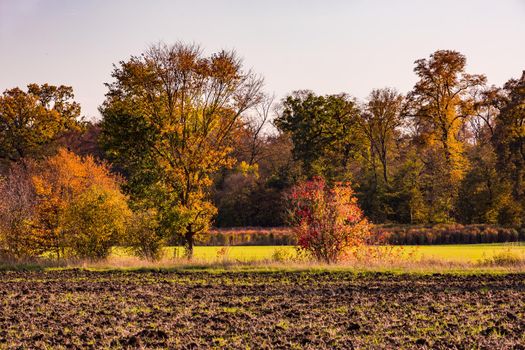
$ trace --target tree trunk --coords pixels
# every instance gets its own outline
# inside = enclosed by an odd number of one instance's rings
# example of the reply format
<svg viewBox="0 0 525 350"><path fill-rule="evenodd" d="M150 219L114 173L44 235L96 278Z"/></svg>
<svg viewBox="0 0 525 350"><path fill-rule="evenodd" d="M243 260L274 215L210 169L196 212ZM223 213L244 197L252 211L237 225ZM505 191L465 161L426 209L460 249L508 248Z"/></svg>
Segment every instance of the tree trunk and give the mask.
<svg viewBox="0 0 525 350"><path fill-rule="evenodd" d="M191 260L193 257L194 237L194 233L190 230L189 229L185 235L186 245L185 249L186 248L185 254L187 259Z"/></svg>

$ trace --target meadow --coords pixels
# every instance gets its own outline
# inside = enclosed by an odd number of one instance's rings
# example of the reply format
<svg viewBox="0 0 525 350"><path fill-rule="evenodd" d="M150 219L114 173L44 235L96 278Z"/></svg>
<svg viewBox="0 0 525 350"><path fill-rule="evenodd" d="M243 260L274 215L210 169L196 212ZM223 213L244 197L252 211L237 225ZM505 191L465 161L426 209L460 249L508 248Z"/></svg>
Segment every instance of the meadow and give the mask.
<svg viewBox="0 0 525 350"><path fill-rule="evenodd" d="M425 260L434 260L444 262L471 263L476 263L502 254L509 253L518 257L525 259L525 244L521 242L516 243L474 244L443 245L395 246L402 251L401 255L414 262ZM297 249L293 246L198 246L194 248L194 257L196 260L212 262L218 260L226 259L243 262L250 261L268 261L273 260L278 255L285 255L289 257L293 257L297 255ZM184 254L181 247L167 247L165 250L165 257L180 257ZM123 248L115 248L111 257L116 258L126 258L130 256L128 251ZM384 247L375 247L371 249L381 250Z"/></svg>

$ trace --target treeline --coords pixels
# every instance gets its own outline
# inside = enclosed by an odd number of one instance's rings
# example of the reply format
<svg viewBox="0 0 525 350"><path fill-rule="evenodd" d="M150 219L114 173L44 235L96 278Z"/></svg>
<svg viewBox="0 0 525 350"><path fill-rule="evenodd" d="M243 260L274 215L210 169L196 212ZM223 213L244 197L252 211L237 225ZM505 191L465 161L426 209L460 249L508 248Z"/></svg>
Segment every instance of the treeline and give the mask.
<svg viewBox="0 0 525 350"><path fill-rule="evenodd" d="M436 225L378 225L373 228L369 244L416 245L455 244L505 243L525 241L525 229L519 229L483 224L464 225L458 224L438 224ZM287 227L273 228L246 228L219 229L211 230L208 235L204 236L199 244L212 246L251 245L265 245L269 246L280 245L296 245L296 238L291 228Z"/></svg>
<svg viewBox="0 0 525 350"><path fill-rule="evenodd" d="M366 215L376 223L422 224L453 223L470 224L481 223L519 227L523 225L525 203L524 168L525 74L519 79L511 79L503 87L487 86L485 76L466 73L466 58L457 51L437 51L428 58L416 60L414 70L419 80L406 96L389 87L372 91L367 100L361 102L346 94L320 96L311 91L297 91L284 98L278 106L274 124L279 132L279 142L286 140L289 146L275 149L276 138L267 138L264 145L272 154L289 155L276 166L274 160L272 170L250 182L244 177L236 179L236 175L227 175L227 180L237 179L234 186L227 183L226 191L216 198L219 211L217 224L221 226L264 226L266 222L278 222L272 208L283 208L280 202L271 205L267 221L260 220L261 214L255 209L263 199L262 195L275 188L284 189L299 179L321 176L331 182L351 181ZM226 189L219 182L217 186L220 190Z"/></svg>
<svg viewBox="0 0 525 350"><path fill-rule="evenodd" d="M75 251L71 234L91 237L102 233L89 231L89 225L74 225L67 220L103 221L94 207L103 207L110 198L123 198L122 216L126 232L113 235L126 239L108 239L106 243L143 244L137 251L154 258L160 246L182 242L190 255L196 238L213 227L258 226L269 227L286 225L288 214L284 194L300 180L322 177L330 184L349 180L367 217L376 223L419 224L451 223L504 225L517 228L522 227L525 207L525 128L525 74L519 79L510 79L503 87L488 86L484 75L466 72L466 57L455 51L441 50L415 62L414 71L419 80L406 96L391 88L374 89L365 101L358 101L348 93L321 96L311 91L295 91L278 101L263 92L263 78L246 69L235 52L222 51L206 56L200 47L181 43L170 45L160 43L115 65L104 103L99 107L103 119L95 123L83 121L71 87L30 84L27 90L16 88L6 90L0 98L0 171L3 177L0 208L2 219L0 243L3 251L24 231L49 240L59 237L60 244L38 243L36 251L52 251L56 255ZM112 184L83 183L78 191L62 185L46 185L42 173L52 168L50 161L68 163L69 159L99 167ZM22 216L11 219L13 212ZM64 170L63 176L75 173ZM12 185L23 178L25 183ZM76 251L75 256L87 255Z"/></svg>

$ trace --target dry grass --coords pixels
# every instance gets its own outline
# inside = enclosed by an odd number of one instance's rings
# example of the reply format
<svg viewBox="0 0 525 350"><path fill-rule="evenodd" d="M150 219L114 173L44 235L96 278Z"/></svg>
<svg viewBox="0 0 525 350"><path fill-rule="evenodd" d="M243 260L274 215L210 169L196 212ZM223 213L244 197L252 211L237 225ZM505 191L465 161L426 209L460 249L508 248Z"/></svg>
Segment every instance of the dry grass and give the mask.
<svg viewBox="0 0 525 350"><path fill-rule="evenodd" d="M103 270L127 269L132 270L155 270L159 269L174 270L229 270L233 271L240 270L266 271L283 270L352 270L357 272L374 271L387 271L403 273L490 273L525 272L525 260L513 260L511 264L509 260L497 258L489 261L467 262L450 261L431 259L423 259L416 261L401 259L394 262L391 258L387 261L381 260L361 261L351 260L334 264L326 264L304 259L282 260L250 260L244 261L226 258L211 261L207 259L194 259L190 260L179 258L164 258L158 261L147 261L132 257L112 257L104 261L97 262L81 261L69 262L60 266L64 268L81 268Z"/></svg>
<svg viewBox="0 0 525 350"><path fill-rule="evenodd" d="M103 261L95 261L63 260L59 262L47 259L22 263L18 262L0 263L0 270L20 270L66 268L79 268L109 270L138 270L142 269L156 270L160 269L173 270L311 270L341 270L368 271L387 271L425 273L472 272L525 272L525 257L522 252L509 248L476 260L454 260L418 255L417 250L410 248L393 246L387 249L359 249L359 255L355 252L348 255L345 261L335 264L326 264L311 260L306 256L301 256L294 253L288 247L276 248L271 257L260 259L245 259L230 253L230 247L222 247L214 256L199 257L188 260L179 255L169 254L157 261L148 261L132 256L115 254Z"/></svg>

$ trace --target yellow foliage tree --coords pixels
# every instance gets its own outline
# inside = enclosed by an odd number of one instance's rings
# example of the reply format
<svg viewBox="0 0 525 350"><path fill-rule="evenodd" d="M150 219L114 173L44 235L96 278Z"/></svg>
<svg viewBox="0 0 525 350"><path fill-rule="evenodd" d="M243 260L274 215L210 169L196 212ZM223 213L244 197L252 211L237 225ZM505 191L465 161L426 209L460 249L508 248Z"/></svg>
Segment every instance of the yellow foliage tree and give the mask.
<svg viewBox="0 0 525 350"><path fill-rule="evenodd" d="M114 82L107 85L109 89L105 103L101 108L104 119L102 123L102 140L108 156L129 173L129 190L136 205L157 209L161 226L171 235L181 237L187 249L187 255L191 258L195 235L206 232L217 210L210 201L209 192L214 174L221 168L231 168L235 161L230 155L236 131L242 127L242 115L260 101L262 80L249 71L243 70L241 61L234 52L221 51L206 58L198 46L178 43L170 46L163 44L153 46L142 55L121 63L113 72Z"/></svg>

